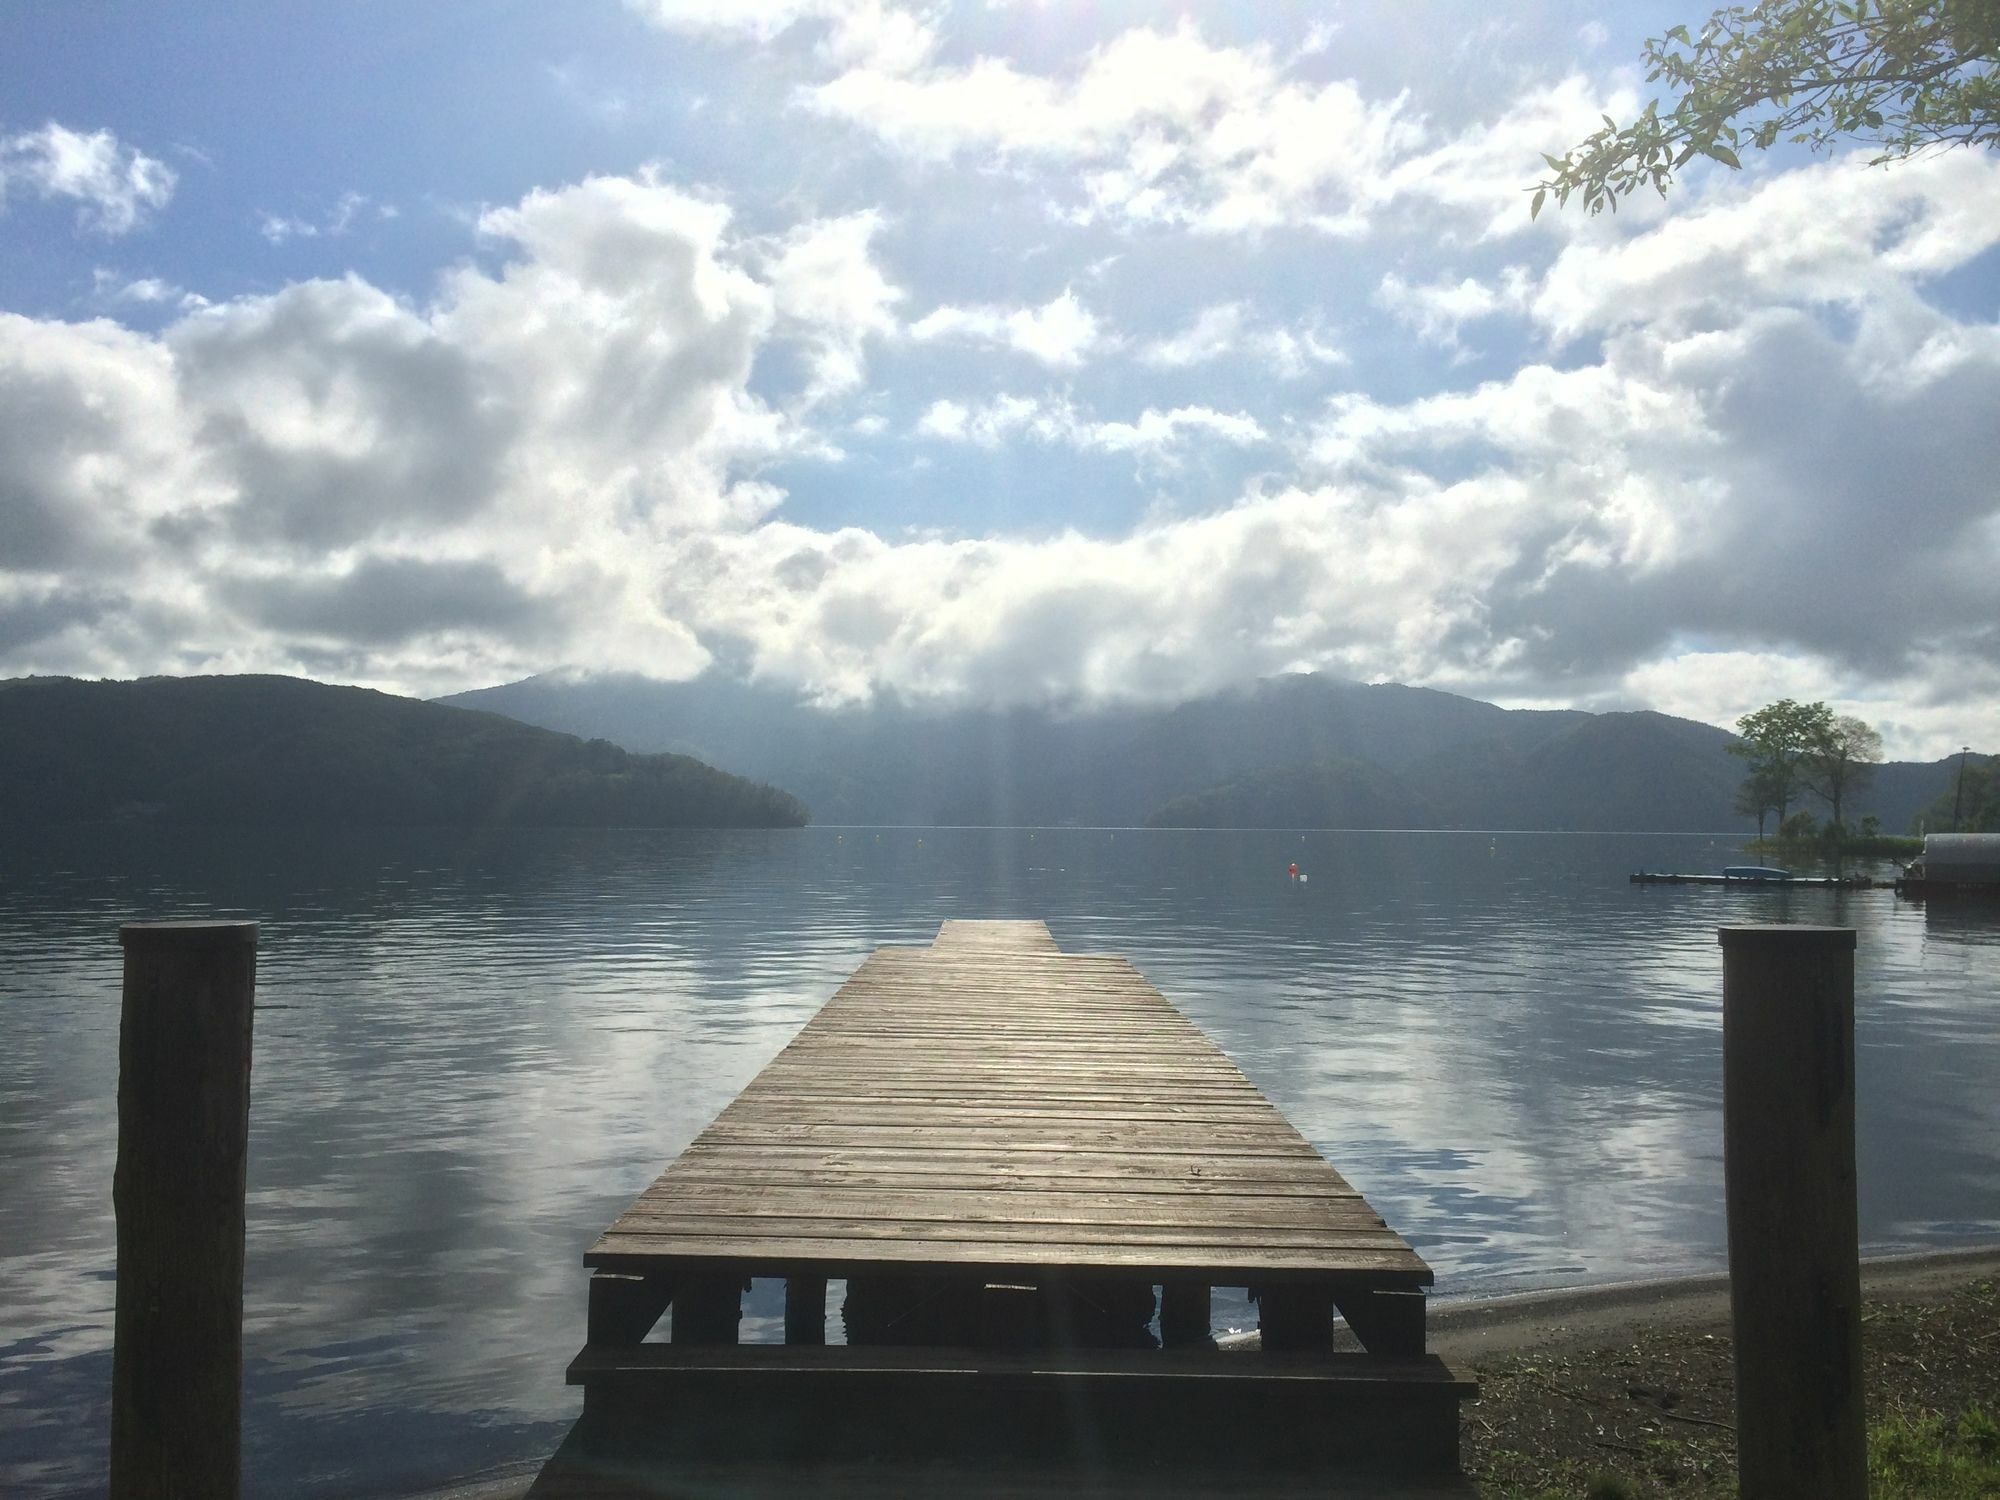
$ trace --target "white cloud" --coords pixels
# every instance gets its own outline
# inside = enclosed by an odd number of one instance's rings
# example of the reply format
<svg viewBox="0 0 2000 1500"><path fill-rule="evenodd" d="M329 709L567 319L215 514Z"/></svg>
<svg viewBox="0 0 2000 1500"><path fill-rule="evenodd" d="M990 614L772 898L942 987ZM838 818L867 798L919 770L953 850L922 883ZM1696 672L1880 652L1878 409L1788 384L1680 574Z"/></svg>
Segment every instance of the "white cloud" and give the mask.
<svg viewBox="0 0 2000 1500"><path fill-rule="evenodd" d="M916 430L921 435L954 440L963 438L967 435L970 412L966 405L947 399L938 399L929 406L919 420Z"/></svg>
<svg viewBox="0 0 2000 1500"><path fill-rule="evenodd" d="M0 475L0 573L43 586L87 586L132 564L144 552L150 527L218 497L188 450L171 355L159 342L102 320L70 325L0 313Z"/></svg>
<svg viewBox="0 0 2000 1500"><path fill-rule="evenodd" d="M791 335L782 291L747 267L784 266L791 286L810 276L790 255L815 237L771 243L733 238L727 209L644 177L592 180L486 213L479 227L506 255L497 273L461 266L427 307L409 305L360 280L310 281L209 307L149 338L111 325L0 321L0 471L0 577L39 601L34 640L0 640L0 659L75 671L86 653L106 672L264 665L425 688L521 669L545 651L672 674L705 659L687 623L663 614L657 584L690 535L752 524L781 498L756 472L767 459L821 444L746 388L757 351ZM93 601L87 632L74 603L80 589Z"/></svg>
<svg viewBox="0 0 2000 1500"><path fill-rule="evenodd" d="M1533 297L1533 314L1558 340L1639 323L1701 321L1778 301L1902 307L1915 296L1911 281L1962 266L2000 241L2000 171L1990 154L1965 151L1902 163L1892 172L1867 167L1863 155L1804 167L1759 180L1724 179L1707 198L1638 233L1607 243L1601 239L1569 245L1550 269Z"/></svg>
<svg viewBox="0 0 2000 1500"><path fill-rule="evenodd" d="M1537 221L1530 218L1530 187L1548 174L1543 152L1559 153L1601 126L1604 115L1628 119L1642 106L1629 81L1610 89L1575 73L1555 83L1532 88L1517 96L1497 118L1470 126L1448 141L1402 154L1377 188L1380 201L1402 200L1439 206L1454 216L1479 223L1481 238L1526 234L1539 221L1544 234L1589 234L1590 222L1576 206L1561 214L1547 208ZM1628 222L1635 214L1643 220L1657 212L1650 196L1642 193L1624 201L1619 212Z"/></svg>
<svg viewBox="0 0 2000 1500"><path fill-rule="evenodd" d="M940 61L940 6L893 6L877 0L627 0L655 24L683 33L772 43L798 27L819 31L818 60L827 74L795 91L800 108L854 125L894 152L928 164L982 158L1027 171L1050 194L1057 219L1080 226L1098 220L1185 228L1201 234L1254 236L1283 228L1357 237L1396 203L1435 209L1491 238L1529 231L1528 188L1545 173L1541 153L1561 150L1596 129L1605 113L1627 117L1641 105L1630 69L1602 82L1577 73L1518 91L1499 114L1442 137L1408 94L1370 97L1353 78L1320 81L1300 75L1333 50L1337 27L1317 24L1288 56L1261 42L1238 46L1211 43L1187 17L1170 29L1136 25L1091 48L1069 67L1035 73L1002 54ZM1502 17L1460 36L1462 55L1521 27ZM1544 235L1574 234L1578 217L1550 216ZM1603 30L1586 25L1578 38L1587 48Z"/></svg>
<svg viewBox="0 0 2000 1500"><path fill-rule="evenodd" d="M875 215L837 215L748 236L725 204L642 173L533 193L479 221L490 251L417 301L350 276L222 302L148 335L110 324L0 317L0 670L291 669L421 690L473 685L569 662L682 675L718 652L830 698L879 689L999 701L1171 698L1300 666L1541 701L1656 702L1715 718L1751 696L1824 696L1862 711L1908 752L1984 732L1967 698L2000 703L1999 325L1926 302L1926 279L1968 264L2000 238L1992 159L1962 154L1883 175L1839 163L1712 187L1660 220L1580 231L1541 275L1403 279L1380 289L1385 304L1441 336L1497 306L1516 307L1562 351L1483 384L1411 397L1344 393L1305 429L1210 398L1179 405L1127 386L934 402L915 419L883 391L844 407L903 305L874 258ZM1117 457L1155 478L1164 503L1129 529L1050 537L896 538L787 520L773 465L853 431L877 454L1018 443ZM1276 330L1239 302L1217 302L1135 355L1139 366L1188 370L1247 355ZM1231 497L1179 483L1216 444L1294 466ZM975 336L1011 339L1008 308Z"/></svg>
<svg viewBox="0 0 2000 1500"><path fill-rule="evenodd" d="M117 288L113 294L117 300L150 304L178 301L183 294L180 290L155 277L135 279Z"/></svg>
<svg viewBox="0 0 2000 1500"><path fill-rule="evenodd" d="M941 306L910 326L909 335L920 342L957 339L1011 349L1054 367L1076 367L1107 341L1098 319L1068 290L1039 307L1010 309L994 306Z"/></svg>
<svg viewBox="0 0 2000 1500"><path fill-rule="evenodd" d="M373 201L366 195L351 190L342 194L331 207L318 217L280 215L266 211L259 215L259 233L274 246L296 238L341 237L350 231L357 217ZM378 203L373 216L384 221L399 217L399 211L390 204Z"/></svg>
<svg viewBox="0 0 2000 1500"><path fill-rule="evenodd" d="M811 26L823 32L820 53L834 64L863 66L893 74L912 70L927 61L937 45L937 30L930 6L899 6L879 0L626 0L629 7L655 25L669 31L768 43L796 27Z"/></svg>
<svg viewBox="0 0 2000 1500"><path fill-rule="evenodd" d="M1529 274L1525 267L1507 267L1496 284L1467 277L1456 283L1446 281L1412 284L1395 272L1386 273L1378 287L1375 300L1427 342L1456 348L1463 325L1503 312L1524 311L1529 295Z"/></svg>
<svg viewBox="0 0 2000 1500"><path fill-rule="evenodd" d="M1241 302L1230 302L1203 308L1185 328L1165 338L1149 342L1139 349L1140 362L1159 369L1184 369L1232 357L1244 357L1258 361L1283 378L1297 378L1313 368L1345 363L1346 356L1315 327L1287 328L1258 325Z"/></svg>
<svg viewBox="0 0 2000 1500"><path fill-rule="evenodd" d="M1929 678L1950 661L1956 682L1975 682L2000 670L2000 504L1983 476L2000 462L2000 436L1989 416L2000 400L2000 331L1966 339L1957 360L1922 371L1914 361L1884 380L1865 341L1841 342L1804 312L1769 307L1724 330L1641 329L1612 337L1602 362L1565 371L1537 365L1472 389L1391 406L1353 396L1336 401L1312 448L1333 482L1368 486L1386 507L1408 506L1441 489L1519 497L1508 529L1515 556L1494 573L1462 572L1480 599L1479 620L1438 657L1430 681L1505 697L1557 689L1572 700L1607 692L1686 635L1826 666L1850 683Z"/></svg>
<svg viewBox="0 0 2000 1500"><path fill-rule="evenodd" d="M990 702L1168 700L1289 668L1315 667L1362 676L1378 669L1413 674L1474 606L1449 585L1450 566L1481 555L1468 540L1492 534L1495 520L1450 496L1423 510L1383 510L1350 493L1294 489L1246 500L1216 515L1146 525L1124 538L1098 539L1066 534L1044 541L992 539L890 543L864 532L819 533L779 523L718 540L711 556L716 572L698 601L716 628L757 641L759 667L775 677L813 683L828 697L857 697L888 681L910 693Z"/></svg>
<svg viewBox="0 0 2000 1500"><path fill-rule="evenodd" d="M51 121L40 129L0 138L0 205L11 192L27 190L42 198L64 198L79 201L79 226L112 238L131 232L170 201L178 178L167 165L121 142L109 129L82 134Z"/></svg>
<svg viewBox="0 0 2000 1500"><path fill-rule="evenodd" d="M267 211L259 214L259 233L273 245L281 244L290 239L316 237L319 232L318 226L311 221L301 218L277 215Z"/></svg>
<svg viewBox="0 0 2000 1500"><path fill-rule="evenodd" d="M1267 436L1261 425L1247 414L1222 412L1203 406L1185 406L1163 411L1149 407L1133 422L1098 422L1085 428L1085 445L1113 452L1153 452L1173 446L1191 434L1204 434L1234 445L1243 446L1264 442Z"/></svg>
<svg viewBox="0 0 2000 1500"><path fill-rule="evenodd" d="M1245 311L1242 303L1230 302L1202 309L1185 329L1169 337L1151 342L1140 351L1141 361L1160 368L1185 368L1209 362L1236 353L1242 345L1245 332Z"/></svg>
<svg viewBox="0 0 2000 1500"><path fill-rule="evenodd" d="M628 0L631 9L665 29L695 33L735 34L766 43L803 20L824 16L836 7L819 0Z"/></svg>
<svg viewBox="0 0 2000 1500"><path fill-rule="evenodd" d="M1370 98L1352 78L1318 83L1295 75L1294 66L1327 50L1327 35L1282 60L1267 45L1213 45L1186 19L1170 32L1139 25L1092 49L1070 71L1030 73L1004 57L980 56L961 64L900 58L893 67L860 60L797 93L803 108L858 126L894 151L927 163L974 156L1049 170L1040 180L1053 197L1059 217L1076 225L1100 219L1186 228L1201 234L1253 236L1285 228L1358 236L1395 203L1437 209L1493 238L1529 230L1528 187L1543 174L1542 152L1561 149L1596 128L1605 112L1630 114L1639 104L1629 79L1607 88L1579 74L1519 92L1499 115L1442 138L1406 95Z"/></svg>
<svg viewBox="0 0 2000 1500"><path fill-rule="evenodd" d="M128 279L112 269L100 267L93 269L92 299L98 306L136 305L192 311L208 305L207 298L154 276Z"/></svg>
<svg viewBox="0 0 2000 1500"><path fill-rule="evenodd" d="M1237 446L1248 446L1269 440L1264 428L1248 414L1223 412L1198 405L1165 410L1148 407L1131 421L1095 420L1082 416L1068 399L1003 395L976 408L946 398L933 402L915 425L918 435L992 448L1020 436L1044 444L1109 453L1127 453L1154 458L1166 456L1197 434Z"/></svg>
<svg viewBox="0 0 2000 1500"><path fill-rule="evenodd" d="M1209 233L1247 233L1298 223L1341 234L1358 230L1373 183L1419 136L1400 99L1370 104L1351 81L1312 84L1289 76L1267 46L1211 46L1190 23L1170 31L1134 27L1092 51L1074 75L1060 79L1023 72L1006 60L984 56L964 65L885 68L862 63L800 93L805 108L860 126L902 153L937 162L973 150L1062 164L1083 189L1069 213L1178 225Z"/></svg>
<svg viewBox="0 0 2000 1500"><path fill-rule="evenodd" d="M866 340L895 333L895 308L905 295L887 279L872 257L872 241L883 225L879 212L867 211L801 225L771 243L761 271L772 290L776 312L799 330L812 349L814 378L804 397L807 405L854 388L864 379Z"/></svg>

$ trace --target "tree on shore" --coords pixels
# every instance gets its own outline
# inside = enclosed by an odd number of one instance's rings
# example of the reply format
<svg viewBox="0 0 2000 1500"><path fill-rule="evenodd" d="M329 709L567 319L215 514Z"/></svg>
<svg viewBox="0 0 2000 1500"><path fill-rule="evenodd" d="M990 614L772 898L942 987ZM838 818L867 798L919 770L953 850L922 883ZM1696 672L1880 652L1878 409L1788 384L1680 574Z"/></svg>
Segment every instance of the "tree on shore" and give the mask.
<svg viewBox="0 0 2000 1500"><path fill-rule="evenodd" d="M1697 155L1740 169L1739 150L1793 142L1819 152L1847 139L1876 145L1878 165L1938 148L2000 143L2000 0L1762 0L1755 5L1718 8L1696 34L1679 25L1643 44L1648 80L1679 96L1667 107L1654 98L1635 121L1621 126L1606 116L1604 127L1561 157L1545 156L1551 175L1534 186L1530 214L1538 214L1550 193L1560 206L1576 195L1593 214L1643 186L1665 193L1676 172Z"/></svg>
<svg viewBox="0 0 2000 1500"><path fill-rule="evenodd" d="M1764 840L1766 819L1771 814L1780 810L1784 800L1780 779L1767 767L1753 767L1736 794L1734 809L1738 814L1755 818L1757 822L1757 838L1760 843Z"/></svg>
<svg viewBox="0 0 2000 1500"><path fill-rule="evenodd" d="M1882 757L1882 737L1864 721L1852 716L1832 717L1811 742L1798 763L1801 783L1829 804L1833 829L1843 829L1843 801L1847 794L1860 788L1873 774Z"/></svg>
<svg viewBox="0 0 2000 1500"><path fill-rule="evenodd" d="M1802 760L1832 732L1833 715L1824 703L1799 704L1793 700L1783 699L1739 718L1737 725L1739 739L1729 750L1749 761L1749 780L1762 781L1757 796L1768 798L1768 809L1776 813L1781 835L1792 802L1802 786Z"/></svg>
<svg viewBox="0 0 2000 1500"><path fill-rule="evenodd" d="M2000 832L2000 762L1989 756L1980 761L1968 754L1952 787L1935 799L1920 817L1920 825L1929 831Z"/></svg>

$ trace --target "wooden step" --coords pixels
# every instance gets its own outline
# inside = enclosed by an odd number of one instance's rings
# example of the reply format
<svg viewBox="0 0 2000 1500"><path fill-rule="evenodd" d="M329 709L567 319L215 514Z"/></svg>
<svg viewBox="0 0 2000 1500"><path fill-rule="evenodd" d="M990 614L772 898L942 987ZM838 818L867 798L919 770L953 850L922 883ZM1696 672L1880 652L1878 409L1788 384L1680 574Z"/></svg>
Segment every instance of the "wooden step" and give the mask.
<svg viewBox="0 0 2000 1500"><path fill-rule="evenodd" d="M1008 1350L646 1344L626 1349L586 1347L569 1366L567 1381L584 1387L587 1418L684 1460L703 1461L748 1457L795 1462L965 1460L1060 1463L1088 1459L1213 1464L1240 1440L1254 1445L1256 1464L1293 1469L1371 1462L1446 1474L1458 1463L1458 1403L1477 1392L1473 1379L1436 1355L1397 1360L1362 1354L1288 1354L1202 1350Z"/></svg>

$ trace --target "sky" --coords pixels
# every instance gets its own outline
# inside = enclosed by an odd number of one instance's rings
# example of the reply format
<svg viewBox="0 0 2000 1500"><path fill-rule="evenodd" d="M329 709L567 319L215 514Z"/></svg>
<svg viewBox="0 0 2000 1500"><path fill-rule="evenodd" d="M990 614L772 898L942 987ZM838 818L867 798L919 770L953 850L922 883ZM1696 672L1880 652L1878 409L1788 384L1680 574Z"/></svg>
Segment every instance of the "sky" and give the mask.
<svg viewBox="0 0 2000 1500"><path fill-rule="evenodd" d="M277 671L428 696L554 671L749 675L834 705L886 692L939 705L1169 703L1289 670L1428 685L1514 706L1647 707L1723 724L1775 698L1824 699L1877 725L1894 757L2000 743L2000 152L1964 150L1873 168L1865 150L1747 156L1742 173L1697 164L1666 199L1527 213L1543 159L1645 104L1641 42L1705 11L1660 4L1084 4L1077 0L647 0L106 4L0 9L0 676Z"/></svg>

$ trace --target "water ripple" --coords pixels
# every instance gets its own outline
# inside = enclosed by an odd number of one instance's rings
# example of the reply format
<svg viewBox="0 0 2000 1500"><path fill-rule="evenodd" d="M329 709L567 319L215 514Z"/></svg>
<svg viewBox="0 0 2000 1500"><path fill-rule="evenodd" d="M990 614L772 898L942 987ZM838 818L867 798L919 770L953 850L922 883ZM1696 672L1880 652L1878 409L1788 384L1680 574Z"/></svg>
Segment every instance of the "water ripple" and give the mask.
<svg viewBox="0 0 2000 1500"><path fill-rule="evenodd" d="M1991 1237L2000 1226L1999 923L1865 893L1631 887L1630 869L1719 866L1731 851L1704 837L812 829L751 835L596 832L177 838L108 833L0 852L0 1344L0 1492L50 1496L101 1492L111 1316L119 920L240 913L261 921L246 1298L248 1493L274 1496L381 1492L543 1451L576 1408L561 1371L583 1332L583 1248L879 944L925 942L946 917L1045 916L1066 948L1126 954L1202 1025L1434 1265L1447 1294L1717 1268L1722 1262L1718 924L1794 919L1856 925L1862 1235L1879 1249ZM778 1292L760 1283L745 1327L772 1332Z"/></svg>

